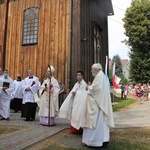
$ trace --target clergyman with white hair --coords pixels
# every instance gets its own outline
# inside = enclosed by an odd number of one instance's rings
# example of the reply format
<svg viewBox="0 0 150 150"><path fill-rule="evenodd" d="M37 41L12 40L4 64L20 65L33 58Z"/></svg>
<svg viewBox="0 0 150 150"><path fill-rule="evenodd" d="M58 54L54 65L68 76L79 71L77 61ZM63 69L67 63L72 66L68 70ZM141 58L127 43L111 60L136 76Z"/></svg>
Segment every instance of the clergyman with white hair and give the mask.
<svg viewBox="0 0 150 150"><path fill-rule="evenodd" d="M97 147L101 147L107 145L109 141L110 137L110 127L114 127L114 122L113 117L112 106L111 101L109 88L106 77L102 70L102 66L98 63L92 65L91 72L94 79L91 85L87 87L87 91L86 108L86 124L83 124L83 133L82 142L87 145L90 146Z"/></svg>
<svg viewBox="0 0 150 150"><path fill-rule="evenodd" d="M54 70L55 70L53 66L49 66L51 67L47 69L47 80L46 78L40 88L39 93L40 97L39 110L39 114L38 114L40 118L40 124L50 126L52 126L56 124L56 116L58 112L59 109L58 104L58 97L60 89L59 86L58 81L54 78L53 73L54 75Z"/></svg>

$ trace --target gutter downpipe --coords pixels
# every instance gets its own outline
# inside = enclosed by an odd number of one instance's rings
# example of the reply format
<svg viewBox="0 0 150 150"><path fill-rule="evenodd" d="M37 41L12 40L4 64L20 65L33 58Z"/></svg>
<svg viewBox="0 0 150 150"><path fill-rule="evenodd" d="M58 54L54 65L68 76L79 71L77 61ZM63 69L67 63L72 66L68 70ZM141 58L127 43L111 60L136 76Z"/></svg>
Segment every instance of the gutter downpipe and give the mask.
<svg viewBox="0 0 150 150"><path fill-rule="evenodd" d="M73 15L73 0L70 0L70 16L69 23L70 21L69 34L69 42L68 57L68 89L70 92L71 84L71 63L72 49L72 29Z"/></svg>

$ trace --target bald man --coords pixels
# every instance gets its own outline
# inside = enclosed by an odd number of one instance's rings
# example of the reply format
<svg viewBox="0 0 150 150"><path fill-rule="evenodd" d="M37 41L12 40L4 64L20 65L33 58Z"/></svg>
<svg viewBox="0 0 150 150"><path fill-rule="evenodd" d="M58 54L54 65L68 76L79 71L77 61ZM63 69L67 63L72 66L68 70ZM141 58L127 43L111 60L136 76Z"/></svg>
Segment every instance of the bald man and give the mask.
<svg viewBox="0 0 150 150"><path fill-rule="evenodd" d="M22 85L24 86L22 86L23 90L23 100L25 104L25 117L26 117L25 121L34 121L35 119L36 110L37 102L37 94L39 87L39 80L36 76L32 75L34 74L33 70L29 69L28 72L28 77L25 78Z"/></svg>

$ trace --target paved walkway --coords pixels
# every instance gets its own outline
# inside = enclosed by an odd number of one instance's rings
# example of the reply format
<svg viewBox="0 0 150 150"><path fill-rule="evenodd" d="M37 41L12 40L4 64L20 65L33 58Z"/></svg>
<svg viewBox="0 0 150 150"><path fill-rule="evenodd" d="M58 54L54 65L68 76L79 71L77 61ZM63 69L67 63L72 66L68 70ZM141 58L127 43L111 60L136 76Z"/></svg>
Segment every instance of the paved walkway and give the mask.
<svg viewBox="0 0 150 150"><path fill-rule="evenodd" d="M69 127L69 122L66 120L57 118L57 125L55 126L47 127L49 126L44 126L40 125L38 119L37 119L33 122L27 122L22 118L20 118L20 113L11 113L10 118L12 119L9 121L0 121L0 125L3 126L17 126L22 127L24 128L18 131L3 135L0 136L0 150L18 150L23 149L31 145L41 141ZM37 116L36 118L38 118Z"/></svg>
<svg viewBox="0 0 150 150"><path fill-rule="evenodd" d="M150 127L150 100L148 101L144 101L143 104L138 104L138 103L132 107L128 109L123 110L125 111L114 112L114 117L116 128L120 128L135 127Z"/></svg>
<svg viewBox="0 0 150 150"><path fill-rule="evenodd" d="M0 150L18 150L23 149L33 144L41 141L69 127L69 121L68 121L64 119L57 118L57 125L55 126L49 127L40 125L38 119L37 119L33 122L25 122L23 118L20 118L20 113L11 113L10 118L12 119L9 121L0 121L0 125L7 126L20 126L24 129L4 135L0 135ZM114 113L115 125L116 128L120 128L137 127L146 127L144 126L150 127L150 101L146 101L142 104L137 104L130 108L123 111L117 112Z"/></svg>

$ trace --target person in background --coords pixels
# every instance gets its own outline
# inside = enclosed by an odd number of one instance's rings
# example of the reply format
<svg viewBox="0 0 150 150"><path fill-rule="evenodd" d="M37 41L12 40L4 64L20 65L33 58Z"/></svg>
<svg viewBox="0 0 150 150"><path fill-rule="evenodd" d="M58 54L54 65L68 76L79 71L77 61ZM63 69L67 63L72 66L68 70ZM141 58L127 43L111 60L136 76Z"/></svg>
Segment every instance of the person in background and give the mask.
<svg viewBox="0 0 150 150"><path fill-rule="evenodd" d="M147 101L148 99L148 88L147 84L143 84L142 91L143 91L143 95L142 99L143 101Z"/></svg>
<svg viewBox="0 0 150 150"><path fill-rule="evenodd" d="M125 85L124 97L125 101L127 98L127 92L126 87Z"/></svg>
<svg viewBox="0 0 150 150"><path fill-rule="evenodd" d="M61 78L59 81L60 90L59 93L59 110L64 100L65 89L65 85L63 84Z"/></svg>
<svg viewBox="0 0 150 150"><path fill-rule="evenodd" d="M11 96L12 96L13 100L12 98L10 105L10 108L14 110L15 114L16 113L20 110L21 111L22 110L22 106L23 92L22 85L23 81L21 77L21 74L19 74L18 73L17 78L18 79L14 80L14 85L15 87L14 91Z"/></svg>
<svg viewBox="0 0 150 150"><path fill-rule="evenodd" d="M142 104L143 103L142 100L143 93L141 85L140 85L136 87L136 93L137 99L139 102L139 104Z"/></svg>
<svg viewBox="0 0 150 150"><path fill-rule="evenodd" d="M124 96L125 101L126 100L129 93L129 85L126 85L125 87Z"/></svg>
<svg viewBox="0 0 150 150"><path fill-rule="evenodd" d="M125 86L122 82L121 89L121 98L123 101L124 97L125 91Z"/></svg>

